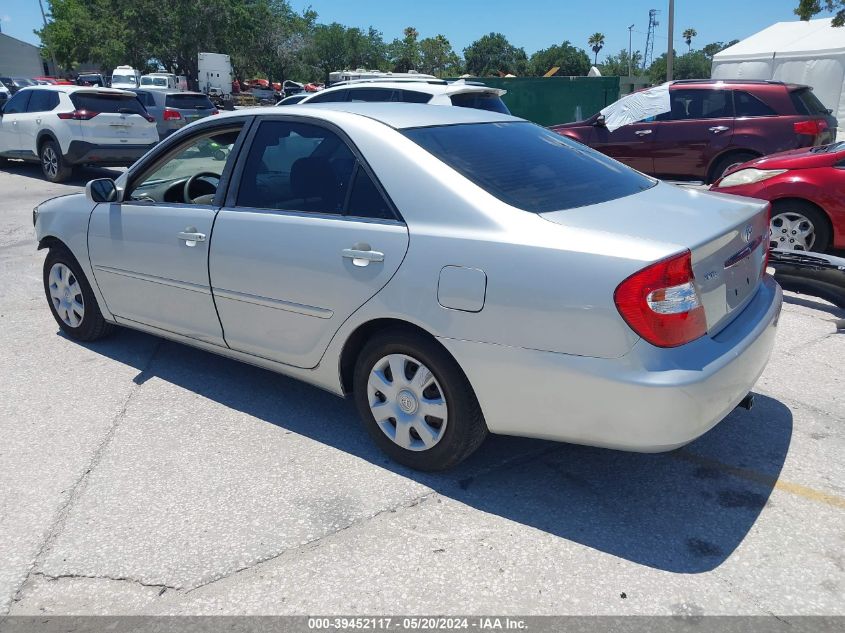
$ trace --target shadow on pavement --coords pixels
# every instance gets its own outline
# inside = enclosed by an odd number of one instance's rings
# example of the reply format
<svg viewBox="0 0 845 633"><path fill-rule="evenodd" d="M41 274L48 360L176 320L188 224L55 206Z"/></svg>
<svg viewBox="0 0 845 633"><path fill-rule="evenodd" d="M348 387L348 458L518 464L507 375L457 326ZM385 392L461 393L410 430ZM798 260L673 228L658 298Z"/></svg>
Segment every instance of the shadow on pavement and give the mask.
<svg viewBox="0 0 845 633"><path fill-rule="evenodd" d="M737 410L699 440L680 450L662 454L638 454L519 438L491 436L476 454L453 471L437 474L418 473L390 462L371 442L350 402L290 378L175 343L163 341L150 365L135 380L140 384L155 377L292 432L346 452L431 487L440 494L484 511L643 565L672 572L693 573L708 571L720 565L744 539L766 503L782 468L792 435L792 412L781 402L758 394L753 411ZM138 348L148 347L151 336L121 329L114 337L85 346L124 364L139 366Z"/></svg>
<svg viewBox="0 0 845 633"><path fill-rule="evenodd" d="M789 304L801 306L828 313L840 318L845 317L845 310L829 303L807 294L803 294L799 296L784 293L784 302Z"/></svg>
<svg viewBox="0 0 845 633"><path fill-rule="evenodd" d="M72 175L68 180L57 184L84 186L88 181L98 178L116 178L120 176L124 170L120 168L106 168L98 167L80 166L74 168ZM11 160L1 167L0 171L41 181L50 184L44 177L40 165L34 162L28 162Z"/></svg>

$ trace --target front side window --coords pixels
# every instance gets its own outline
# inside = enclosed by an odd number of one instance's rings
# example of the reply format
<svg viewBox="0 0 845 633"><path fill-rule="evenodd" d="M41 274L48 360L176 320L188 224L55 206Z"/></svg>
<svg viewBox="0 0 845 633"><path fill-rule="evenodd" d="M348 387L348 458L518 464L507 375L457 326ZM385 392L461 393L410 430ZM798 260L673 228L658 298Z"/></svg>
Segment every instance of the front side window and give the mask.
<svg viewBox="0 0 845 633"><path fill-rule="evenodd" d="M656 181L577 142L528 122L464 124L410 129L402 131L406 136L471 181L505 203L526 211L541 213L591 205L628 196L655 186Z"/></svg>
<svg viewBox="0 0 845 633"><path fill-rule="evenodd" d="M241 207L261 208L337 214L342 212L347 192L356 161L354 154L342 139L330 130L319 126L301 123L278 121L264 121L258 129L247 156L238 192L236 204Z"/></svg>
<svg viewBox="0 0 845 633"><path fill-rule="evenodd" d="M20 91L11 98L6 104L3 110L4 115L15 114L25 112L31 95L35 91L27 90Z"/></svg>
<svg viewBox="0 0 845 633"><path fill-rule="evenodd" d="M216 131L193 138L157 162L136 181L132 183L126 199L138 201L180 203L189 204L211 204L217 191L227 160L240 132L240 128Z"/></svg>
<svg viewBox="0 0 845 633"><path fill-rule="evenodd" d="M733 117L733 110L731 102L731 92L727 90L713 90L699 89L687 90L679 89L670 91L670 102L671 112L658 117L658 120L695 120Z"/></svg>

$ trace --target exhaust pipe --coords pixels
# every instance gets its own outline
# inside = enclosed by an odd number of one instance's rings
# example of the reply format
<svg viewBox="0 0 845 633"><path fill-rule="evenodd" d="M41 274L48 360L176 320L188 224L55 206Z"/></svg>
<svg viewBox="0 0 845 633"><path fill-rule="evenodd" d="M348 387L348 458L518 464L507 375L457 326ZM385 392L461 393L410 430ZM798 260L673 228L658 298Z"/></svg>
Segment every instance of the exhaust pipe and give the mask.
<svg viewBox="0 0 845 633"><path fill-rule="evenodd" d="M755 395L749 392L739 403L737 406L743 408L747 410L751 410L754 404Z"/></svg>

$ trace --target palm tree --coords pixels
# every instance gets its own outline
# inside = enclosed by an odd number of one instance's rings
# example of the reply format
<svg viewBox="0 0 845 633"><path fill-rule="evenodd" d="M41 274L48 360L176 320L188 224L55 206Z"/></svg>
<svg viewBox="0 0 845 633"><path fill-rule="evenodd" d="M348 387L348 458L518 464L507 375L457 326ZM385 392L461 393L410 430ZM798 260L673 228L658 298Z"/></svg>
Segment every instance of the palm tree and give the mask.
<svg viewBox="0 0 845 633"><path fill-rule="evenodd" d="M597 58L598 54L603 47L605 40L605 35L599 32L595 32L588 40L588 44L591 48L595 54L594 65L597 65Z"/></svg>
<svg viewBox="0 0 845 633"><path fill-rule="evenodd" d="M693 38L697 36L697 31L693 28L687 28L683 33L683 38L688 45L688 52L691 52L691 43Z"/></svg>

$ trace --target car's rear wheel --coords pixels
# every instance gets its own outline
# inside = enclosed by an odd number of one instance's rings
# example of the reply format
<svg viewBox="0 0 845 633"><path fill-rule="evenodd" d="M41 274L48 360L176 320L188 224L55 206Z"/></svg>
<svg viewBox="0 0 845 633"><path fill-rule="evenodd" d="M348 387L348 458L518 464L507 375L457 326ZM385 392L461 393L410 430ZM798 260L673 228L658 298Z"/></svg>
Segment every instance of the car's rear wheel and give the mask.
<svg viewBox="0 0 845 633"><path fill-rule="evenodd" d="M785 250L824 252L829 247L831 238L830 226L824 212L810 202L802 200L781 200L773 203L770 224L770 247Z"/></svg>
<svg viewBox="0 0 845 633"><path fill-rule="evenodd" d="M72 168L65 160L57 143L52 140L47 140L42 144L39 157L43 174L48 181L57 183L62 182L68 179L72 172Z"/></svg>
<svg viewBox="0 0 845 633"><path fill-rule="evenodd" d="M740 165L751 160L758 158L758 155L748 152L735 152L722 157L713 167L709 183L715 182L724 176L727 172Z"/></svg>
<svg viewBox="0 0 845 633"><path fill-rule="evenodd" d="M368 431L378 446L395 461L415 469L431 471L447 469L461 462L479 447L487 435L487 428L479 404L465 376L455 361L441 346L420 334L396 329L381 333L367 343L359 356L354 372L353 389L356 405Z"/></svg>
<svg viewBox="0 0 845 633"><path fill-rule="evenodd" d="M109 334L113 328L102 316L90 285L74 256L65 247L55 247L50 249L44 263L43 274L44 289L51 312L62 331L75 340L86 341L93 341Z"/></svg>

